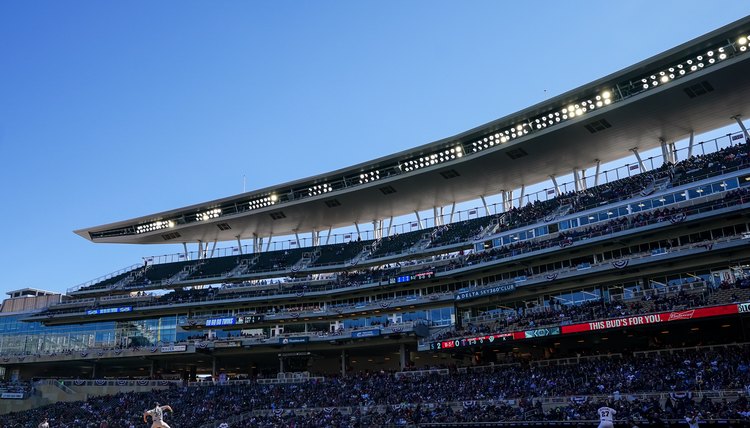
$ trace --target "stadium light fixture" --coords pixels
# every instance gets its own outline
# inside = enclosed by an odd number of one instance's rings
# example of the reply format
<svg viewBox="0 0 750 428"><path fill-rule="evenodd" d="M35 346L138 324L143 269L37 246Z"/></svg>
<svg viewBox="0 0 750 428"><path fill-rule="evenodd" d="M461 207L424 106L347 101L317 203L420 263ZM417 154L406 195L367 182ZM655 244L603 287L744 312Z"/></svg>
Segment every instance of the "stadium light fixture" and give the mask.
<svg viewBox="0 0 750 428"><path fill-rule="evenodd" d="M333 189L331 185L327 183L323 183L325 184L316 185L312 186L313 187L308 188L308 193L310 196L314 196L326 193L331 192Z"/></svg>
<svg viewBox="0 0 750 428"><path fill-rule="evenodd" d="M215 208L217 209L213 209L206 211L202 212L196 215L196 220L199 221L207 221L211 219L219 217L223 211L219 208Z"/></svg>
<svg viewBox="0 0 750 428"><path fill-rule="evenodd" d="M136 233L139 234L146 233L162 229L174 227L174 222L171 220L166 220L164 221L158 221L140 225L136 226Z"/></svg>
<svg viewBox="0 0 750 428"><path fill-rule="evenodd" d="M251 200L248 204L250 209L253 210L257 209L262 208L276 204L278 202L278 198L276 194L272 194L267 196L262 197Z"/></svg>
<svg viewBox="0 0 750 428"><path fill-rule="evenodd" d="M366 183L380 179L380 175L379 170L374 170L376 171L371 171L368 173L361 173L359 177L359 183L362 184Z"/></svg>
<svg viewBox="0 0 750 428"><path fill-rule="evenodd" d="M408 172L457 159L462 157L464 153L463 147L460 144L453 147L442 149L439 151L402 162L400 165L401 171Z"/></svg>

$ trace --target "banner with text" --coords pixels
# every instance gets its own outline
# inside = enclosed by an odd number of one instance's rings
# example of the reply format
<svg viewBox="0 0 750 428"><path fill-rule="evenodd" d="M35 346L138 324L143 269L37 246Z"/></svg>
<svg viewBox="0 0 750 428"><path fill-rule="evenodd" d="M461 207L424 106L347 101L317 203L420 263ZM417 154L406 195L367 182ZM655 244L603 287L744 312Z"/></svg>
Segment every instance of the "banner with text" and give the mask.
<svg viewBox="0 0 750 428"><path fill-rule="evenodd" d="M507 293L515 290L515 284L511 283L512 284L506 284L498 285L482 289L460 292L455 295L455 300L458 301L477 298L497 294Z"/></svg>
<svg viewBox="0 0 750 428"><path fill-rule="evenodd" d="M605 320L585 323L562 326L562 334L603 330L617 328L629 327L692 319L725 315L737 314L739 310L736 304L726 305L693 309L681 311L667 312L645 315L639 315Z"/></svg>

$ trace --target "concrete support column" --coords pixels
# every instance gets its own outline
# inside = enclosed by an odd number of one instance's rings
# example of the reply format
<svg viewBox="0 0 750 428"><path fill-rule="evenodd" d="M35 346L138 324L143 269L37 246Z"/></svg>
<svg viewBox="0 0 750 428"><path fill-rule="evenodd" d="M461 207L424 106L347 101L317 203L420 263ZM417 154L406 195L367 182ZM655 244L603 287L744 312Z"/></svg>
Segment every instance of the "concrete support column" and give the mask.
<svg viewBox="0 0 750 428"><path fill-rule="evenodd" d="M313 247L317 247L319 246L320 236L320 232L315 229L314 228L311 232L311 236L312 244Z"/></svg>
<svg viewBox="0 0 750 428"><path fill-rule="evenodd" d="M212 379L215 381L217 377L217 359L214 355L214 357L212 357Z"/></svg>
<svg viewBox="0 0 750 428"><path fill-rule="evenodd" d="M194 382L197 381L197 368L195 365L191 365L193 366L190 366L189 374L189 378L188 378L190 382Z"/></svg>
<svg viewBox="0 0 750 428"><path fill-rule="evenodd" d="M279 356L279 371L280 373L284 373L284 363L283 356Z"/></svg>
<svg viewBox="0 0 750 428"><path fill-rule="evenodd" d="M674 142L670 142L667 146L668 148L668 152L670 156L670 162L674 163L675 165L678 161L677 154L677 150L676 146Z"/></svg>
<svg viewBox="0 0 750 428"><path fill-rule="evenodd" d="M439 208L437 206L433 206L433 210L434 226L441 226L442 224L442 219L439 212Z"/></svg>
<svg viewBox="0 0 750 428"><path fill-rule="evenodd" d="M600 163L601 163L599 159L595 159L595 170L594 183L594 187L598 186L599 184L600 167Z"/></svg>
<svg viewBox="0 0 750 428"><path fill-rule="evenodd" d="M521 188L520 189L520 195L519 195L517 207L520 209L521 208L524 206L523 199L525 195L525 185L522 184Z"/></svg>
<svg viewBox="0 0 750 428"><path fill-rule="evenodd" d="M341 376L344 377L346 376L346 352L347 351L343 350L341 352Z"/></svg>
<svg viewBox="0 0 750 428"><path fill-rule="evenodd" d="M512 203L513 190L507 191L503 190L502 195L503 211L506 212L511 210L513 206Z"/></svg>
<svg viewBox="0 0 750 428"><path fill-rule="evenodd" d="M400 368L402 371L406 369L407 365L407 356L405 343L400 345L399 354Z"/></svg>
<svg viewBox="0 0 750 428"><path fill-rule="evenodd" d="M586 173L586 169L582 169L580 172L580 181L579 186L582 191L584 191L587 189L585 171Z"/></svg>

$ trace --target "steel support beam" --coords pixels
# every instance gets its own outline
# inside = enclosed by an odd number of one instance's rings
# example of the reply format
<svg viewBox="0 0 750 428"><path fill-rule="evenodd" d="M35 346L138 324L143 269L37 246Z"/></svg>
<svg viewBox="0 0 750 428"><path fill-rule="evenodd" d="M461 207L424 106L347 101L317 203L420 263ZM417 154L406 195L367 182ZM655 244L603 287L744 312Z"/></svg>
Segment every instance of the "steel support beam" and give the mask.
<svg viewBox="0 0 750 428"><path fill-rule="evenodd" d="M599 185L600 165L601 163L599 159L595 159L595 168L594 185L595 187Z"/></svg>
<svg viewBox="0 0 750 428"><path fill-rule="evenodd" d="M738 115L736 115L731 118L735 119L738 124L743 132L746 141L750 141L750 134L749 134L747 129L744 124L740 118L742 116Z"/></svg>
<svg viewBox="0 0 750 428"><path fill-rule="evenodd" d="M560 196L561 192L555 176L556 175L550 175L549 177L551 180L553 184L556 196Z"/></svg>
<svg viewBox="0 0 750 428"><path fill-rule="evenodd" d="M642 173L647 171L639 153L637 147L629 149L635 156L638 162L640 169L641 174Z"/></svg>

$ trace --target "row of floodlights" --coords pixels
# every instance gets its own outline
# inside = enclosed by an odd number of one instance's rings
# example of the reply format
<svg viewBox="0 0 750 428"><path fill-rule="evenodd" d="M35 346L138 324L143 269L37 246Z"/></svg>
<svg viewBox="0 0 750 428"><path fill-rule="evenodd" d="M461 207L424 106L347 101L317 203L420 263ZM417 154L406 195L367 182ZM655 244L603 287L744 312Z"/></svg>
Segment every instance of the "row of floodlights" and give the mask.
<svg viewBox="0 0 750 428"><path fill-rule="evenodd" d="M170 220L166 220L164 221L158 221L140 225L136 226L136 233L138 234L150 232L162 229L174 227L174 222Z"/></svg>
<svg viewBox="0 0 750 428"><path fill-rule="evenodd" d="M368 173L364 173L360 174L359 179L359 183L362 184L366 183L380 179L379 169L375 171L372 171Z"/></svg>
<svg viewBox="0 0 750 428"><path fill-rule="evenodd" d="M612 93L608 90L604 90L593 98L582 100L576 103L572 103L558 111L546 113L523 123L517 124L472 142L471 147L472 152L478 152L510 141L528 134L531 130L540 130L565 120L571 119L612 103Z"/></svg>
<svg viewBox="0 0 750 428"><path fill-rule="evenodd" d="M411 171L426 167L457 159L463 157L463 149L461 145L458 145L454 147L406 161L401 163L400 167L405 172Z"/></svg>
<svg viewBox="0 0 750 428"><path fill-rule="evenodd" d="M219 208L215 208L198 214L196 216L196 220L199 221L207 221L220 216L222 212L223 211Z"/></svg>
<svg viewBox="0 0 750 428"><path fill-rule="evenodd" d="M325 184L315 185L307 189L310 196L314 196L326 193L331 192L333 189L331 185L327 183L323 183Z"/></svg>
<svg viewBox="0 0 750 428"><path fill-rule="evenodd" d="M471 151L476 152L490 148L528 134L529 128L540 130L563 121L577 117L594 110L611 104L613 100L611 91L605 90L591 99L581 100L555 112L550 112L532 119L527 123L518 124L475 141L471 145ZM708 51L663 70L641 79L642 89L649 89L660 85L728 58L726 47L720 47ZM742 36L737 39L737 44L739 52L746 52L750 46L750 37Z"/></svg>
<svg viewBox="0 0 750 428"><path fill-rule="evenodd" d="M704 54L686 60L659 72L643 78L641 80L643 90L658 86L658 85L667 83L674 79L685 75L688 73L697 71L707 66L726 59L727 55L723 46L717 49L708 51ZM745 44L740 46L740 51L745 51L747 44L747 38L739 38L738 44L744 39Z"/></svg>
<svg viewBox="0 0 750 428"><path fill-rule="evenodd" d="M249 202L249 208L252 210L262 208L276 204L278 201L278 196L272 193L271 195L256 199Z"/></svg>

